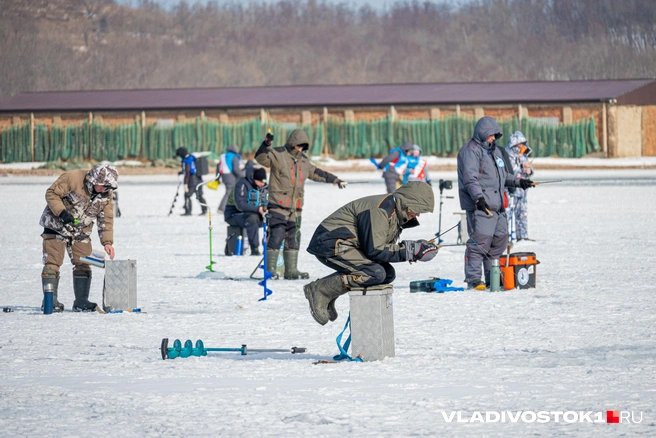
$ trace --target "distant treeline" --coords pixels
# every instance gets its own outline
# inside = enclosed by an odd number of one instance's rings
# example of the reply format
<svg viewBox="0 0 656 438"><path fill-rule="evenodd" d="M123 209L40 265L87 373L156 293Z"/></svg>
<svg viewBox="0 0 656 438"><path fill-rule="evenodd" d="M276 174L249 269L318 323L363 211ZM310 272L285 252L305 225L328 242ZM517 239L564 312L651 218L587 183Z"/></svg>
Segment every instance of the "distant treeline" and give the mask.
<svg viewBox="0 0 656 438"><path fill-rule="evenodd" d="M400 1L381 11L367 7L360 8L312 0L254 4L181 4L169 11L150 1L142 0L135 9L104 0L3 0L0 10L0 97L22 92L64 90L330 84L591 79L656 77L656 0L475 0L456 8L440 2Z"/></svg>

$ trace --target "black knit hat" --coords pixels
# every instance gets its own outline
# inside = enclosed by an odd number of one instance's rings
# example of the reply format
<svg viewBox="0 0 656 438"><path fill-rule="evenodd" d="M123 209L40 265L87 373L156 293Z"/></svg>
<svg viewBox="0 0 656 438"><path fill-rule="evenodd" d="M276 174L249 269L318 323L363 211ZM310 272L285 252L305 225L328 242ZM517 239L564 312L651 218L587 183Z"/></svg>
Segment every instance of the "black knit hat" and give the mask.
<svg viewBox="0 0 656 438"><path fill-rule="evenodd" d="M266 183L266 170L263 168L258 168L254 170L253 175L253 179L256 180L261 181Z"/></svg>
<svg viewBox="0 0 656 438"><path fill-rule="evenodd" d="M188 150L184 147L181 147L176 150L176 156L180 157L181 158L185 158L188 154Z"/></svg>

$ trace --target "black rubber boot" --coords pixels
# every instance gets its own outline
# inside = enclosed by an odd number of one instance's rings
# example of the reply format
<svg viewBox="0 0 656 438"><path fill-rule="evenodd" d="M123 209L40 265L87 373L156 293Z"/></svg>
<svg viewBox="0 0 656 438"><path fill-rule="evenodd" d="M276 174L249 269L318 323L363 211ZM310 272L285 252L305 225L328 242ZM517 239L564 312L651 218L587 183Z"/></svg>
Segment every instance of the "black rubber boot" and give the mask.
<svg viewBox="0 0 656 438"><path fill-rule="evenodd" d="M284 263L285 267L284 278L289 280L308 279L310 275L306 272L302 272L298 271L297 267L298 259L298 250L284 250L283 253Z"/></svg>
<svg viewBox="0 0 656 438"><path fill-rule="evenodd" d="M184 208L184 214L183 212L182 216L190 216L192 213L192 207L191 198L187 197L185 197Z"/></svg>
<svg viewBox="0 0 656 438"><path fill-rule="evenodd" d="M275 279L276 280L280 278L277 272L277 262L280 250L267 250L267 262L266 267L267 271L271 273L272 275L271 279Z"/></svg>
<svg viewBox="0 0 656 438"><path fill-rule="evenodd" d="M98 304L88 301L90 290L91 279L92 275L91 271L78 271L73 273L73 282L75 298L73 306L73 310L77 312L81 312L96 311L97 305Z"/></svg>
<svg viewBox="0 0 656 438"><path fill-rule="evenodd" d="M331 315L329 309L331 302L334 308L334 300L349 291L349 290L341 274L334 273L330 275L312 282L304 286L304 294L310 305L310 311L313 317L319 324L324 325L331 319Z"/></svg>
<svg viewBox="0 0 656 438"><path fill-rule="evenodd" d="M49 271L42 274L42 287L44 290L46 284L53 284L53 313L59 313L64 311L64 304L58 301L58 296L59 272L53 272ZM44 304L42 299L41 312L44 308Z"/></svg>

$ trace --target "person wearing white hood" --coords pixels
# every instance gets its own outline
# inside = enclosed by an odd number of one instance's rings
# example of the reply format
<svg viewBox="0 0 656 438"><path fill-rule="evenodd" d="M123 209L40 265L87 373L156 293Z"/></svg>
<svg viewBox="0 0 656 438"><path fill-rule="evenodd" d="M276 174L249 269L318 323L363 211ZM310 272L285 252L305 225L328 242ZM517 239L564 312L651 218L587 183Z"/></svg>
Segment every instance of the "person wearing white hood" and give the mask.
<svg viewBox="0 0 656 438"><path fill-rule="evenodd" d="M511 162L515 178L529 178L533 176L534 172L532 165L528 158L532 151L529 146L526 138L521 131L517 131L511 135L506 150ZM525 240L530 240L528 234L528 223L527 190L518 187L515 192L514 216L518 241Z"/></svg>

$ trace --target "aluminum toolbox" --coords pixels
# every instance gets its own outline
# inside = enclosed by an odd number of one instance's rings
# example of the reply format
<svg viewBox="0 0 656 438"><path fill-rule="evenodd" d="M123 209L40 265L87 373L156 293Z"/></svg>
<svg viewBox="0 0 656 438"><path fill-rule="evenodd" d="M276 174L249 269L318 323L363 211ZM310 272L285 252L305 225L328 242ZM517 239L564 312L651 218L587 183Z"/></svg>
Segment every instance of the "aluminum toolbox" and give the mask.
<svg viewBox="0 0 656 438"><path fill-rule="evenodd" d="M136 260L105 260L105 275L103 293L103 307L108 310L129 310L137 308L137 264Z"/></svg>
<svg viewBox="0 0 656 438"><path fill-rule="evenodd" d="M351 354L354 357L360 356L363 361L373 361L395 356L395 347L393 313L393 289L392 284L363 288L354 289L349 292L350 304L351 332L352 339Z"/></svg>

